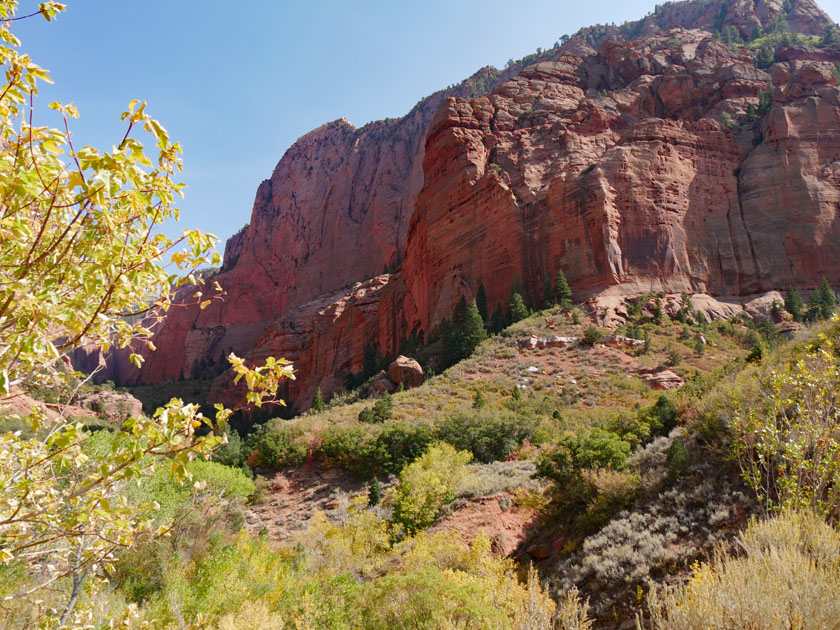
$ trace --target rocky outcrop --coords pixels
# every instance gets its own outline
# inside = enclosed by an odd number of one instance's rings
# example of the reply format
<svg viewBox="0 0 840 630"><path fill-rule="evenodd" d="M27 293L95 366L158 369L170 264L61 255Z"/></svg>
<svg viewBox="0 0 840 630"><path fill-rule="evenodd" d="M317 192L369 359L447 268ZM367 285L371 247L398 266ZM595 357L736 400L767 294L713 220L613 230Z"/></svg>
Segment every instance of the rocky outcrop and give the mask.
<svg viewBox="0 0 840 630"><path fill-rule="evenodd" d="M403 385L406 389L418 387L424 382L423 370L418 362L412 358L400 355L390 365L388 371L390 380L397 385Z"/></svg>
<svg viewBox="0 0 840 630"><path fill-rule="evenodd" d="M681 377L671 370L662 368L648 368L639 370L639 376L651 389L658 390L664 390L677 389L683 386L684 382Z"/></svg>
<svg viewBox="0 0 840 630"><path fill-rule="evenodd" d="M100 417L110 422L122 422L129 418L137 418L141 416L143 411L142 402L130 394L125 392L101 390L87 393L80 395L74 400L74 404L94 412Z"/></svg>
<svg viewBox="0 0 840 630"><path fill-rule="evenodd" d="M669 3L638 23L586 30L522 69L484 70L459 86L424 99L404 119L375 122L360 129L341 119L310 132L293 145L257 192L250 224L228 242L222 271L214 278L228 293L205 309L175 308L156 334L157 353L148 353L142 372L127 371L119 360L107 372L120 383L147 383L220 374L211 394L216 401L234 396L224 358L231 350L256 362L271 354L293 360L298 375L282 395L304 407L318 385L327 393L341 387L344 373L360 370L365 343L376 341L384 355L396 356L408 334L428 335L464 295L470 300L483 283L491 310L504 303L517 276L528 299L537 303L558 268L563 268L578 300L615 293L625 296L655 292L745 296L794 285L807 290L823 276L840 285L840 234L836 216L840 201L840 100L833 69L837 50L793 46L767 71L756 69L751 51L730 49L711 35L712 30L733 26L745 37L787 11L782 0L713 1ZM796 0L785 17L801 33L822 34L829 20L811 0ZM774 83L768 111L754 115L769 79Z"/></svg>

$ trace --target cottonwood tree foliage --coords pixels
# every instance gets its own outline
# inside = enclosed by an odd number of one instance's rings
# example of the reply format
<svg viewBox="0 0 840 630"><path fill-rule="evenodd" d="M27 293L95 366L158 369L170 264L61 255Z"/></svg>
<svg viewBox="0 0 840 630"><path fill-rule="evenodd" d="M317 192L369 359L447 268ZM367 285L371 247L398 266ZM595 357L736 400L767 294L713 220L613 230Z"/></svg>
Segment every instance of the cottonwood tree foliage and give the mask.
<svg viewBox="0 0 840 630"><path fill-rule="evenodd" d="M179 216L174 201L184 186L173 179L181 169L181 148L147 112L145 103L133 100L122 116L126 131L109 153L73 142L68 121L79 114L72 105L50 104L63 120L62 130L35 124L35 102L41 82L50 82L48 73L23 53L11 28L18 19L43 17L50 21L66 8L55 1L43 2L29 15L18 15L16 0L0 0L0 59L5 69L5 83L0 89L0 402L20 393L16 386L34 383L51 385L76 379L63 359L70 350L88 343L105 351L145 343L152 349L151 329L172 305L176 289L196 280L191 273L201 264L218 262L213 236L186 230L181 238L171 239L157 229L164 220ZM196 406L174 399L150 417L131 418L117 431L95 436L59 413L48 416L32 411L30 432L0 433L0 618L22 619L22 627L90 627L95 592L105 576L104 568L118 549L135 546L166 533L168 526L154 527L147 516L149 507L129 504L122 489L163 466L182 479L189 476L185 464L196 455L207 455L224 439L220 431L234 410L218 406L215 419L204 418ZM264 397L274 398L280 380L292 376L289 362L270 360L255 370L231 354L236 380L245 379L249 390L239 406L260 405ZM147 157L138 133L154 142L154 158ZM203 307L210 301L197 286L188 293ZM143 359L132 350L131 360L139 366Z"/></svg>

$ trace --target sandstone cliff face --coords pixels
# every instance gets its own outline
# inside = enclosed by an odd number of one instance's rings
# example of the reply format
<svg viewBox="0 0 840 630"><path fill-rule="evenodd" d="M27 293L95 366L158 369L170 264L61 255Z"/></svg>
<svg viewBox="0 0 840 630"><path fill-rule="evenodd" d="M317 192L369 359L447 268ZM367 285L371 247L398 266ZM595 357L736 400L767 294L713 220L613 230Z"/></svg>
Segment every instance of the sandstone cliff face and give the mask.
<svg viewBox="0 0 840 630"><path fill-rule="evenodd" d="M272 354L293 360L299 377L282 393L303 409L318 385L325 393L340 388L342 374L360 369L365 342L378 342L384 354L396 355L409 332L429 333L463 295L471 298L483 283L492 308L507 299L514 276L520 277L527 296L537 301L558 268L564 268L578 299L615 289L631 295L651 290L745 295L794 284L808 289L823 275L840 285L840 270L831 264L840 253L836 216L840 195L840 103L832 64L840 60L839 50L791 46L767 72L755 68L751 54L733 52L708 33L722 20L747 33L782 12L783 2L742 0L670 4L639 23L583 33L515 75L486 73L452 91L423 100L406 118L355 128L345 121L332 122L304 136L290 149L258 191L250 224L227 243L223 271L216 277L228 295L202 312L195 308L176 309L156 335L157 352L148 356L142 372L127 372L118 365L110 371L122 383L188 378L224 369L224 356L231 350L257 361ZM801 33L822 33L828 18L809 0L798 0L787 17ZM757 123L746 119L771 77L775 86L770 109ZM213 399L231 399L230 378L222 374L214 388ZM637 31L632 42L612 35ZM375 275L398 266L396 273Z"/></svg>
<svg viewBox="0 0 840 630"><path fill-rule="evenodd" d="M776 86L771 109L759 124L746 121L747 107L755 105L770 76L702 31L676 29L634 41L606 39L595 54L584 57L568 55L530 67L486 98L446 100L430 128L426 148L426 184L418 200L403 270L408 289L404 308L408 326L428 331L451 312L461 294L471 298L483 282L492 308L507 298L514 275L520 275L527 294L538 301L546 283L561 266L581 299L618 283L629 293L653 290L748 294L788 285L813 286L823 275L840 284L840 274L829 262L840 253L840 233L836 224L840 146L840 114L837 89L830 62L796 60L776 64L769 70ZM724 113L737 123L730 129L719 121Z"/></svg>
<svg viewBox="0 0 840 630"><path fill-rule="evenodd" d="M142 371L133 370L121 354L110 371L124 385L190 378L223 370L230 351L245 354L258 344L266 327L311 301L397 266L404 252L410 217L423 182L422 169L425 131L443 99L452 96L467 96L483 93L513 75L513 70L500 72L486 67L458 86L435 93L421 101L405 118L373 122L359 129L342 119L322 126L299 139L281 159L271 177L258 187L250 223L227 242L222 270L215 278L227 294L204 310L193 308L174 308L156 334L157 353L141 349L146 359Z"/></svg>

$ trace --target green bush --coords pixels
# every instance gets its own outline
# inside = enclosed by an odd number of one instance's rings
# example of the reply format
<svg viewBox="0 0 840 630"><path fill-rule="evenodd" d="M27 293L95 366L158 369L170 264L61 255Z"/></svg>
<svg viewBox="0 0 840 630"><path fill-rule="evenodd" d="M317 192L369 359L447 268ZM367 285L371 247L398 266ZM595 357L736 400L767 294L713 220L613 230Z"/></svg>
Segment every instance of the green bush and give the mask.
<svg viewBox="0 0 840 630"><path fill-rule="evenodd" d="M145 479L137 486L131 486L127 492L129 498L139 503L157 502L161 508L151 514L156 521L164 521L174 517L191 506L194 492L193 483L203 483L206 487L200 492L207 496L220 497L226 499L243 500L252 495L255 488L254 483L239 469L226 466L215 462L203 460L195 460L186 466L192 478L191 482L180 483L166 470L160 470L154 475Z"/></svg>
<svg viewBox="0 0 840 630"><path fill-rule="evenodd" d="M666 461L669 478L676 479L680 477L684 474L690 459L690 454L682 442L679 438L674 438L666 454Z"/></svg>
<svg viewBox="0 0 840 630"><path fill-rule="evenodd" d="M253 473L246 463L251 451L247 447L246 443L235 429L230 428L226 434L228 441L216 450L213 455L213 461L219 464L239 469L248 477L252 477Z"/></svg>
<svg viewBox="0 0 840 630"><path fill-rule="evenodd" d="M254 464L259 467L276 469L285 466L297 466L303 462L307 454L307 448L296 441L301 435L300 430L289 427L276 427L273 421L259 427L257 431L248 438L247 443L249 450L251 450Z"/></svg>
<svg viewBox="0 0 840 630"><path fill-rule="evenodd" d="M397 474L407 465L423 454L435 438L432 427L425 425L421 425L414 427L407 427L400 425L389 425L374 439L365 444L362 453L360 471L366 476L381 474Z"/></svg>
<svg viewBox="0 0 840 630"><path fill-rule="evenodd" d="M379 400L377 400L372 407L363 409L359 414L358 418L359 422L370 424L373 423L382 423L386 420L392 417L393 409L393 400L391 395L386 391Z"/></svg>
<svg viewBox="0 0 840 630"><path fill-rule="evenodd" d="M554 450L540 456L537 463L537 475L554 481L561 488L579 475L582 470L604 468L620 470L626 465L631 445L613 432L596 428L590 432L560 439Z"/></svg>
<svg viewBox="0 0 840 630"><path fill-rule="evenodd" d="M473 412L447 418L438 424L436 433L439 439L450 444L458 449L471 452L476 461L487 463L506 459L520 446L523 440L532 437L536 429L534 422L511 416L498 416L492 413Z"/></svg>
<svg viewBox="0 0 840 630"><path fill-rule="evenodd" d="M603 337L603 332L598 328L594 326L588 326L584 331L583 339L585 343L591 346L601 341Z"/></svg>

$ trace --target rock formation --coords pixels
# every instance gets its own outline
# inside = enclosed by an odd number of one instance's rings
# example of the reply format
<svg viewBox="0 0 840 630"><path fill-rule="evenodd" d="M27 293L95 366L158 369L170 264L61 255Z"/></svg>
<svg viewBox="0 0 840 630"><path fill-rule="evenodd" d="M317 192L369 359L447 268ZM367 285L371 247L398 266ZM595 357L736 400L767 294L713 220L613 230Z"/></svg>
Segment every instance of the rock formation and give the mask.
<svg viewBox="0 0 840 630"><path fill-rule="evenodd" d="M106 372L121 384L148 383L223 373L225 357L231 350L257 361L272 354L293 360L298 376L283 394L303 408L318 385L325 393L340 388L346 371L359 371L366 342L376 342L385 356L396 356L409 334L428 335L464 295L470 300L483 283L491 310L506 301L517 276L528 299L537 303L559 267L564 270L578 300L605 294L636 295L649 291L745 296L793 285L808 290L823 276L840 285L840 234L836 219L840 196L840 94L835 76L840 49L795 45L778 52L777 62L765 71L756 67L754 50L730 48L713 37L712 31L733 27L744 38L783 15L798 34L821 35L831 20L810 0L711 0L667 4L642 20L619 27L586 28L561 46L503 72L485 69L461 85L424 99L404 119L374 122L358 130L344 119L322 126L299 139L258 189L250 224L227 243L223 270L215 278L228 294L206 309L176 308L156 335L157 352L148 355L142 371L128 371L118 357ZM224 400L231 378L220 374L211 397ZM770 80L769 109L757 111Z"/></svg>

